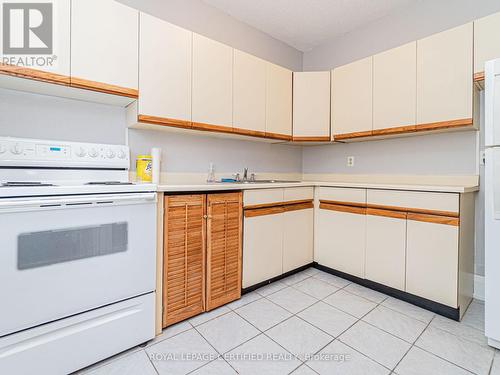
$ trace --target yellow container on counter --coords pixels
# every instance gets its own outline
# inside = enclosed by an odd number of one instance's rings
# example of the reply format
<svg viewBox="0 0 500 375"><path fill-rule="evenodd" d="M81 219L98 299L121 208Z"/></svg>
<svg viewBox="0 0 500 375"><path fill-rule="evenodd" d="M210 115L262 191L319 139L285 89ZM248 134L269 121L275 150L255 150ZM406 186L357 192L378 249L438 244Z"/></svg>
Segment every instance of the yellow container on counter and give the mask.
<svg viewBox="0 0 500 375"><path fill-rule="evenodd" d="M152 180L152 156L150 155L137 155L136 162L136 171L137 181L142 182L151 182Z"/></svg>

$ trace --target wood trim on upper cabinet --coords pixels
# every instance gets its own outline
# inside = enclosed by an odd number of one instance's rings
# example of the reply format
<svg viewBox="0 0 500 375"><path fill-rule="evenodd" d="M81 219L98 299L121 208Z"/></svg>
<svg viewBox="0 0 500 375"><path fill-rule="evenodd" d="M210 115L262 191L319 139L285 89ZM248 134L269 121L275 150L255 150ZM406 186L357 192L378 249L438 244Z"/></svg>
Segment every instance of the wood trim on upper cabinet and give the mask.
<svg viewBox="0 0 500 375"><path fill-rule="evenodd" d="M459 226L460 221L459 218L433 215L422 214L408 213L407 218L408 220L424 222L439 224L455 226Z"/></svg>
<svg viewBox="0 0 500 375"><path fill-rule="evenodd" d="M207 131L212 131L222 133L233 133L233 128L228 126L218 125L209 124L197 122L192 122L192 129L196 130Z"/></svg>
<svg viewBox="0 0 500 375"><path fill-rule="evenodd" d="M182 120L166 118L139 114L137 118L138 122L154 124L155 125L167 126L174 127L190 129L192 126L191 121Z"/></svg>
<svg viewBox="0 0 500 375"><path fill-rule="evenodd" d="M473 78L474 82L479 82L484 81L485 77L485 72L484 71L480 72L474 73Z"/></svg>
<svg viewBox="0 0 500 375"><path fill-rule="evenodd" d="M269 207L253 209L245 209L244 214L246 218L262 216L269 215L280 214L285 212L285 210L283 206L272 206L274 207Z"/></svg>
<svg viewBox="0 0 500 375"><path fill-rule="evenodd" d="M460 127L469 126L473 125L473 118L467 118L465 119L461 119L446 121L432 123L422 124L416 124L416 131L438 130L443 129Z"/></svg>
<svg viewBox="0 0 500 375"><path fill-rule="evenodd" d="M380 216L392 218L401 219L406 220L407 216L406 212L397 211L383 210L379 209L367 208L366 213L367 215L376 216Z"/></svg>
<svg viewBox="0 0 500 375"><path fill-rule="evenodd" d="M334 141L339 140L356 138L369 137L373 135L373 131L361 131L363 132L358 132L339 134L334 134L333 137Z"/></svg>
<svg viewBox="0 0 500 375"><path fill-rule="evenodd" d="M237 128L233 128L232 132L236 134L250 136L262 138L264 138L266 137L266 133L262 131L258 131L245 129Z"/></svg>
<svg viewBox="0 0 500 375"><path fill-rule="evenodd" d="M8 75L10 76L22 78L29 79L66 86L70 84L70 77L54 73L42 71L30 68L21 67L17 66L0 63L0 74Z"/></svg>
<svg viewBox="0 0 500 375"><path fill-rule="evenodd" d="M293 142L327 142L331 141L331 140L330 136L299 136L295 137L296 136L292 137L292 139Z"/></svg>
<svg viewBox="0 0 500 375"><path fill-rule="evenodd" d="M335 211L342 212L357 214L364 215L366 214L366 208L360 207L351 206L343 205L338 205L327 203L320 203L320 209Z"/></svg>
<svg viewBox="0 0 500 375"><path fill-rule="evenodd" d="M286 141L290 141L292 140L292 136L290 135L274 133L266 132L265 134L266 138L281 140Z"/></svg>
<svg viewBox="0 0 500 375"><path fill-rule="evenodd" d="M132 98L137 99L139 96L139 91L135 89L127 88L89 80L84 79L71 76L70 81L70 86L73 87L78 88L115 95L123 96Z"/></svg>
<svg viewBox="0 0 500 375"><path fill-rule="evenodd" d="M415 132L416 130L416 126L414 125L410 125L408 126L403 126L388 128L379 129L375 129L371 132L373 136L384 135L401 134Z"/></svg>

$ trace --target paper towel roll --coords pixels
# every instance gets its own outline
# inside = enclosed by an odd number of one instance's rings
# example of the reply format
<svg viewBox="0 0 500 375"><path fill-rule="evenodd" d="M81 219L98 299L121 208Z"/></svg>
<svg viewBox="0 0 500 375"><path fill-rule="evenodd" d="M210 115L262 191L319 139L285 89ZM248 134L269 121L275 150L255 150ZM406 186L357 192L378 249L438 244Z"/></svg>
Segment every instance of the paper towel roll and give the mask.
<svg viewBox="0 0 500 375"><path fill-rule="evenodd" d="M160 184L161 166L161 148L152 148L151 152L152 158L152 183L156 184Z"/></svg>

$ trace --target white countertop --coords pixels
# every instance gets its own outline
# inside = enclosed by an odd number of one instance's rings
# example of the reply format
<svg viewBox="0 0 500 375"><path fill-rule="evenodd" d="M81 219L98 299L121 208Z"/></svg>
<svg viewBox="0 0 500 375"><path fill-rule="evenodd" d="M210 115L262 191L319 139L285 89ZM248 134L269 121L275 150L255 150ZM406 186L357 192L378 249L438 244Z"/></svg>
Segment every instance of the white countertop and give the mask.
<svg viewBox="0 0 500 375"><path fill-rule="evenodd" d="M300 182L266 183L254 183L250 184L234 183L209 183L187 184L159 184L157 188L159 192L191 192L214 191L241 190L274 188L318 186L377 189L400 190L423 191L458 193L465 193L474 192L479 190L479 186L475 185L464 186L462 185L450 185L408 184L391 184L351 182L347 181L335 182L330 181L326 182L318 181L304 181Z"/></svg>

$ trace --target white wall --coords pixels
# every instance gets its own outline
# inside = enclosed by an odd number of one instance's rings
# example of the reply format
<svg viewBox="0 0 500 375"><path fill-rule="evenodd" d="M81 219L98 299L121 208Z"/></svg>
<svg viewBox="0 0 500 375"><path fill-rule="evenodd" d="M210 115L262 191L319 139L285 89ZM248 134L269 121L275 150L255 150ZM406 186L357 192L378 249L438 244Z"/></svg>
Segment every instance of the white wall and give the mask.
<svg viewBox="0 0 500 375"><path fill-rule="evenodd" d="M304 70L327 70L421 38L471 21L486 15L500 11L500 0L418 0L412 6L404 7L372 23L337 38L331 40L309 51L304 53L303 66Z"/></svg>
<svg viewBox="0 0 500 375"><path fill-rule="evenodd" d="M182 27L249 53L293 70L302 70L302 52L254 28L199 0L118 0L120 2Z"/></svg>

